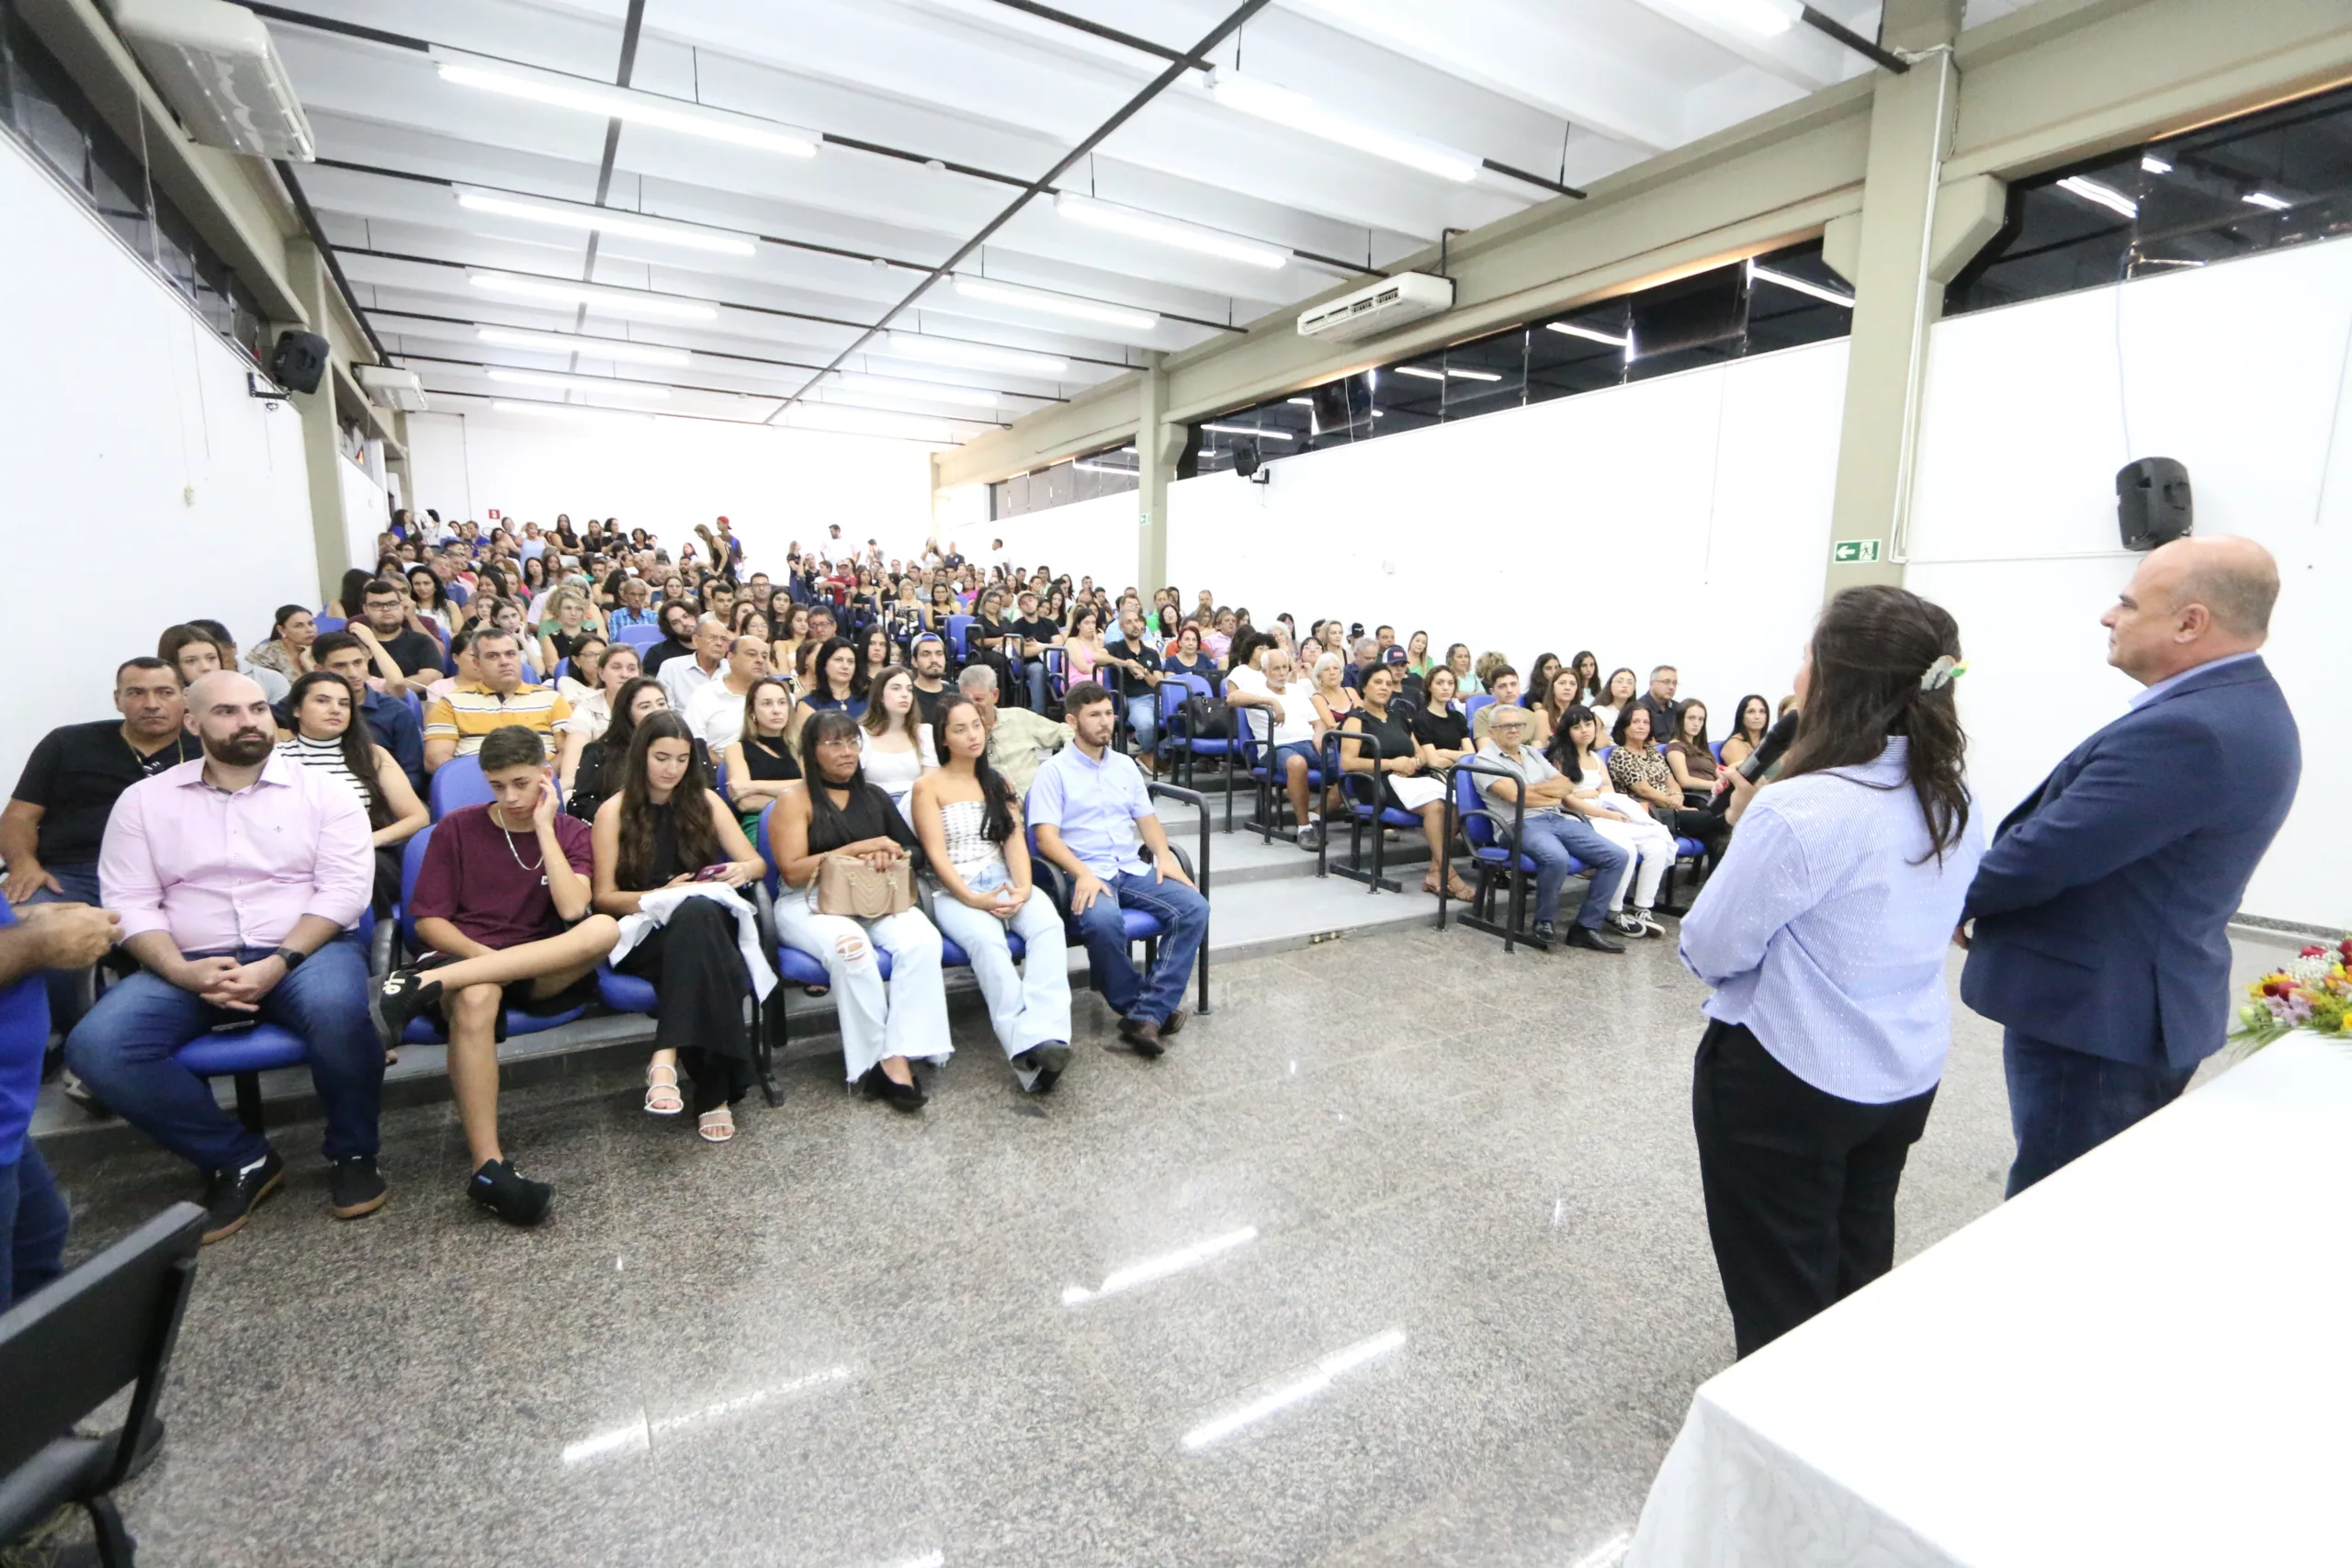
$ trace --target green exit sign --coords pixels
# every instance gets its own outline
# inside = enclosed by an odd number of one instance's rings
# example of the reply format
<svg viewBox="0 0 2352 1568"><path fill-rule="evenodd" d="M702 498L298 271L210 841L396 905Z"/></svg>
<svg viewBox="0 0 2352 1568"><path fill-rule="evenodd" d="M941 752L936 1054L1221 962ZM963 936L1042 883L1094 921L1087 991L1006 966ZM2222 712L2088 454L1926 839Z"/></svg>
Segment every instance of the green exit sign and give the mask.
<svg viewBox="0 0 2352 1568"><path fill-rule="evenodd" d="M1881 558L1882 542L1876 539L1835 541L1833 547L1833 562L1840 564L1878 562Z"/></svg>

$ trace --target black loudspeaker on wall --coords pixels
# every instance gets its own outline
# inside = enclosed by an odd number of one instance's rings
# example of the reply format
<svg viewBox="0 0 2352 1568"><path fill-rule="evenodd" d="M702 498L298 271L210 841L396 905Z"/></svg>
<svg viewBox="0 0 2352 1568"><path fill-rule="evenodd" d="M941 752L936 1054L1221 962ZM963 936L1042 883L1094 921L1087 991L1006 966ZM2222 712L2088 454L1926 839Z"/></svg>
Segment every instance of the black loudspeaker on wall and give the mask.
<svg viewBox="0 0 2352 1568"><path fill-rule="evenodd" d="M299 330L282 333L269 360L269 374L279 385L294 392L307 394L316 391L326 370L329 350L327 340L319 334Z"/></svg>
<svg viewBox="0 0 2352 1568"><path fill-rule="evenodd" d="M2132 462L2118 471L2116 479L2121 541L2126 549L2142 552L2190 535L2193 525L2192 498L2188 469L2184 464L2171 458L2151 457Z"/></svg>

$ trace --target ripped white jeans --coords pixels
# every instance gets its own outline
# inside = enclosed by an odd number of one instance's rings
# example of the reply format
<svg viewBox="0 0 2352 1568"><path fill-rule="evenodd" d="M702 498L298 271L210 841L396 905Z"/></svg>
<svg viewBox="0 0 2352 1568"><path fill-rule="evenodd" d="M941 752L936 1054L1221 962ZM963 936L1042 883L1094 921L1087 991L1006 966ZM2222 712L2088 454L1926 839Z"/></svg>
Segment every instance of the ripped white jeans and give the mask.
<svg viewBox="0 0 2352 1568"><path fill-rule="evenodd" d="M828 970L841 1032L848 1078L853 1082L890 1055L942 1062L953 1053L944 989L941 935L918 908L872 921L816 913L803 894L788 890L775 907L778 933L784 942L820 961ZM887 983L882 977L875 948L889 953L892 973Z"/></svg>

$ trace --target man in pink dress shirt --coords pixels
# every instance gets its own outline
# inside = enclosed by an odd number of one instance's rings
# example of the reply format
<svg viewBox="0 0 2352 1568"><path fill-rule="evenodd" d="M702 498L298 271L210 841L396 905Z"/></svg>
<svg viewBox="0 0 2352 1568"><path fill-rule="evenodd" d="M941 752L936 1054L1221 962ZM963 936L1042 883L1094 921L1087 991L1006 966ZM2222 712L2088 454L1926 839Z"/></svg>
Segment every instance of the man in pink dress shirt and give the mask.
<svg viewBox="0 0 2352 1568"><path fill-rule="evenodd" d="M331 777L275 754L275 722L263 689L248 678L226 671L200 678L187 692L187 719L205 752L125 789L109 818L98 861L101 889L141 971L108 990L67 1038L66 1060L107 1106L207 1174L208 1243L233 1233L282 1181L286 1164L261 1133L248 1131L216 1103L208 1082L176 1062L178 1050L220 1025L249 1020L277 1025L303 1040L324 1116L333 1214L345 1220L375 1212L388 1194L375 1162L384 1058L367 1010L368 961L353 931L370 902L374 864L368 821L356 794Z"/></svg>

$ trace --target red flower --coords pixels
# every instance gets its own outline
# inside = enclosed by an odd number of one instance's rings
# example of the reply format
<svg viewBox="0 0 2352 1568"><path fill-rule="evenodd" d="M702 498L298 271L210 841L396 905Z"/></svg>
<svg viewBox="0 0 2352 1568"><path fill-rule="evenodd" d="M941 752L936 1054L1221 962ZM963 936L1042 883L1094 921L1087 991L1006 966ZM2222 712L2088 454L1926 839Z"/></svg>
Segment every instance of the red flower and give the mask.
<svg viewBox="0 0 2352 1568"><path fill-rule="evenodd" d="M2305 958L2311 958L2324 955L2328 950L2319 945L2314 944L2303 947L2299 955Z"/></svg>

